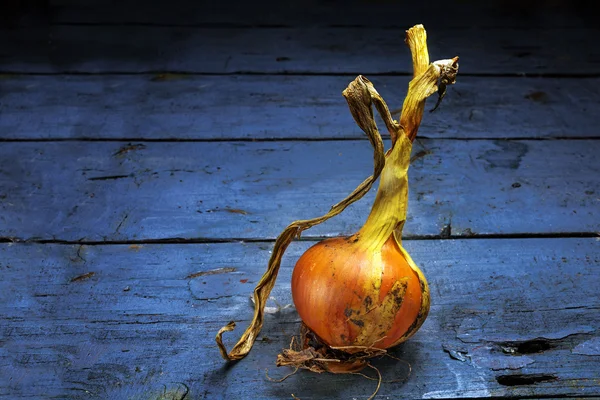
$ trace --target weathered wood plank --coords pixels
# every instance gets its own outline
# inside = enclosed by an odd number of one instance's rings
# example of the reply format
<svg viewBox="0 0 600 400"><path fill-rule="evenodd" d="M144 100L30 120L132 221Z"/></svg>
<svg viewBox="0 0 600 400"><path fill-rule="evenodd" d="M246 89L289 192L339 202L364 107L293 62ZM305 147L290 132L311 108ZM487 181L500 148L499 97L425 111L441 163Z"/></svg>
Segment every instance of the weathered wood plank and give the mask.
<svg viewBox="0 0 600 400"><path fill-rule="evenodd" d="M0 149L0 237L76 240L136 240L170 238L274 238L290 221L320 216L350 192L372 172L372 151L367 141L290 142L219 142L197 143L166 142L150 143L89 142L5 143ZM410 172L411 186L409 216L405 229L407 235L439 235L449 223L454 235L533 233L596 232L600 229L598 214L600 163L598 159L600 140L522 141L470 141L437 139L421 141L424 148L416 144L413 152L417 158ZM309 235L327 236L354 233L364 221L374 197L373 191L365 199L353 205L342 215L305 233Z"/></svg>
<svg viewBox="0 0 600 400"><path fill-rule="evenodd" d="M251 398L272 399L290 398L292 393L302 399L367 398L375 384L357 376L314 375L303 371L281 383L269 383L264 376L266 367L276 377L289 371L274 368L275 356L298 330L298 316L293 308L268 316L262 334L248 358L228 367L221 361L214 343L215 332L230 319L239 320L241 330L253 311L248 297L269 256L270 244L239 244L114 246L0 245L0 395L12 399L48 399L119 398L138 399L175 398L218 399ZM409 362L414 370L406 383L383 384L380 395L405 398L600 396L600 352L591 345L600 339L600 301L597 290L600 280L600 247L595 239L556 239L409 241L404 244L427 275L432 291L432 313L416 336L393 352L405 362L386 360L376 362L387 379L406 377ZM291 302L289 282L293 263L309 243L293 243L283 263L279 281L273 293L281 305ZM200 275L219 268L228 268L220 274ZM226 337L229 344L235 339L235 333Z"/></svg>
<svg viewBox="0 0 600 400"><path fill-rule="evenodd" d="M265 4L244 1L210 2L179 0L170 1L168 8L162 1L146 1L143 8L134 0L116 2L69 0L50 0L51 22L56 23L120 23L221 26L226 25L261 26L345 26L404 27L419 23L439 27L487 27L491 26L512 27L538 27L543 26L572 27L591 19L583 4L571 1L534 2L504 1L471 1L431 0L426 2L370 1L359 0L329 1L307 0Z"/></svg>
<svg viewBox="0 0 600 400"><path fill-rule="evenodd" d="M341 93L353 77L313 76L214 76L167 75L123 76L15 76L0 78L0 139L121 138L154 139L325 138L366 138L353 121ZM594 109L600 109L599 79L557 79L461 77L458 83L451 88L439 111L426 115L419 134L427 137L492 138L539 137L600 137ZM400 109L410 77L372 76L372 80L392 109Z"/></svg>
<svg viewBox="0 0 600 400"><path fill-rule="evenodd" d="M2 62L0 71L36 73L99 73L165 71L208 73L350 73L412 73L412 66L408 50L403 42L405 29L349 28L275 28L271 29L231 28L220 29L149 26L80 26L51 26L46 28L32 27L1 31L0 42ZM448 58L457 55L461 56L461 72L468 74L596 74L600 73L600 49L596 44L597 28L556 29L552 28L529 30L494 28L432 29L428 31L428 42L432 59Z"/></svg>

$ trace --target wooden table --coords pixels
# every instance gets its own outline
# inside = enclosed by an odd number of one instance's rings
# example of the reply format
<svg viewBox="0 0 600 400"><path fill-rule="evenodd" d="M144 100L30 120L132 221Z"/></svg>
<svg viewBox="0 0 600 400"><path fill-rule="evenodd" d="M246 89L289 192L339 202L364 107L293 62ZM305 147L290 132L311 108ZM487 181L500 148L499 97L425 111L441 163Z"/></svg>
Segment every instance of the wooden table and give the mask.
<svg viewBox="0 0 600 400"><path fill-rule="evenodd" d="M299 320L293 306L268 315L261 335L247 359L228 365L220 357L213 338L220 327L234 319L241 327L225 337L230 347L252 315L251 291L264 270L276 235L292 220L322 215L372 172L370 144L353 122L340 91L359 73L368 76L393 110L400 108L411 73L410 55L403 43L404 30L418 22L426 25L432 59L461 56L460 76L437 112L425 115L410 172L410 215L405 228L405 246L428 277L432 292L431 314L417 335L391 353L402 360L375 360L386 380L376 398L552 398L600 396L600 128L600 48L598 23L589 10L557 0L533 7L514 1L425 2L407 7L391 1L298 1L267 8L252 2L133 2L54 0L39 8L15 7L3 17L0 46L0 399L292 399L366 399L376 384L359 376L298 373L281 383L269 382L264 373L280 378L290 371L274 367L275 356L299 330ZM273 296L280 305L291 304L290 277L295 260L310 245L321 238L354 233L363 223L375 194L371 193L340 216L305 233L287 252Z"/></svg>

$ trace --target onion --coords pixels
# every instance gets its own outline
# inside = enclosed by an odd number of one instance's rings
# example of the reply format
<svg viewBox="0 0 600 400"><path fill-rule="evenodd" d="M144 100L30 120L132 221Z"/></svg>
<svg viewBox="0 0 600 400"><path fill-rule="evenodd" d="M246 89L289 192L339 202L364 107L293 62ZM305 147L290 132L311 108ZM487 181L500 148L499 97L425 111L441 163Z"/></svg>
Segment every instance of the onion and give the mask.
<svg viewBox="0 0 600 400"><path fill-rule="evenodd" d="M309 249L297 262L292 279L292 291L294 303L303 322L325 343L333 347L350 346L360 346L386 349L402 342L412 335L424 321L429 309L429 294L423 274L410 265L396 240L391 236L379 249L364 248L362 241L353 242L351 238L336 238L323 241Z"/></svg>
<svg viewBox="0 0 600 400"><path fill-rule="evenodd" d="M295 221L286 228L276 240L268 268L254 290L255 311L253 321L229 353L222 342L222 333L235 329L235 322L231 322L219 331L216 338L221 354L227 360L238 360L248 354L262 327L265 304L274 285L284 252L289 244L305 230L338 214L369 191L376 179L380 177L380 184L374 204L364 226L354 235L323 240L307 250L296 263L292 277L292 294L295 306L304 324L303 342L284 350L278 357L277 365L289 365L318 372L355 372L368 364L366 360L410 338L420 327L427 317L430 301L428 286L425 277L402 246L401 237L408 205L408 174L412 145L422 118L426 98L437 91L439 95L438 106L445 93L446 85L454 83L458 67L458 57L430 63L426 43L426 34L422 25L417 25L407 31L406 41L412 53L414 73L402 110L399 122L393 120L386 104L367 78L359 75L343 93L355 121L368 137L374 149L374 173L360 185L348 197L332 207L327 215L309 220ZM373 105L381 116L391 137L392 146L386 153L374 119Z"/></svg>

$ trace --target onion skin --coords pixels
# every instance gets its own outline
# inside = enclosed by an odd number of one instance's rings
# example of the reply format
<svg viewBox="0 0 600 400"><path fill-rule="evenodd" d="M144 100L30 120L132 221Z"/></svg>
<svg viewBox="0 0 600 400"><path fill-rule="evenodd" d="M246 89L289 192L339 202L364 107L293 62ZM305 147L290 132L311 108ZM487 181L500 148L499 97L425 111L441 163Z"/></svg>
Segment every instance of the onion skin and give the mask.
<svg viewBox="0 0 600 400"><path fill-rule="evenodd" d="M412 336L425 320L429 309L429 291L423 275L412 262L407 260L408 255L401 247L392 234L379 250L366 247L367 239L362 239L358 234L345 238L333 238L324 240L309 248L298 260L293 272L291 288L294 302L301 319L323 342L332 347L359 346L387 349L400 343Z"/></svg>

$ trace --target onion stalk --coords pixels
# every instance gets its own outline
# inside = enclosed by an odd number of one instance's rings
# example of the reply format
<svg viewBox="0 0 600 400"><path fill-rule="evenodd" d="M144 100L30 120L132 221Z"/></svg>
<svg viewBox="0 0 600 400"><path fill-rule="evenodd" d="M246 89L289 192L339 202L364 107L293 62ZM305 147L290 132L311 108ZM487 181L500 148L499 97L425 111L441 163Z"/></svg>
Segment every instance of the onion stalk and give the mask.
<svg viewBox="0 0 600 400"><path fill-rule="evenodd" d="M298 260L292 276L292 295L298 312L303 322L303 343L285 350L278 356L277 365L289 365L314 371L340 373L355 372L367 365L366 359L383 353L414 335L426 319L430 305L429 289L425 277L402 245L402 230L406 220L408 201L408 172L412 147L424 112L425 100L434 93L439 93L438 106L446 91L446 85L454 83L458 68L458 57L430 63L426 42L426 32L422 25L417 25L406 31L406 42L411 52L414 72L403 106L399 123L393 119L385 102L368 79L360 74L343 92L353 118L369 139L374 149L374 173L364 181L346 198L332 207L328 213L317 218L292 222L277 238L267 269L254 291L255 310L253 320L232 350L228 352L222 341L223 332L234 330L235 322L231 322L219 330L216 340L222 356L225 360L239 360L248 354L263 325L265 304L275 283L283 255L289 244L304 231L342 212L346 207L364 196L379 177L380 182L375 201L364 226L354 235L323 240L307 250ZM382 118L391 138L391 148L386 152L374 118L373 105Z"/></svg>

